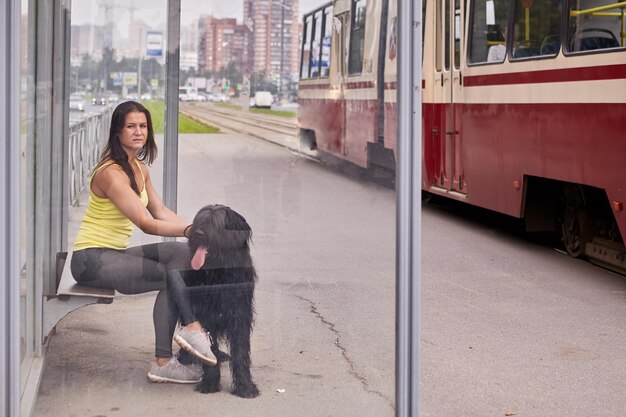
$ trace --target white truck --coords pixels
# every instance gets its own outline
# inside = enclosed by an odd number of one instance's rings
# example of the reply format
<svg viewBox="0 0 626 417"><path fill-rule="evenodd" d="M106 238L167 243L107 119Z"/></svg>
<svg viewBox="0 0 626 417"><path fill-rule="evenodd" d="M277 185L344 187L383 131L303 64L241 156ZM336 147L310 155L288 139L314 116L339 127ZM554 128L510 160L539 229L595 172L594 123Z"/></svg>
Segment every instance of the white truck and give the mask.
<svg viewBox="0 0 626 417"><path fill-rule="evenodd" d="M257 91L254 96L251 100L250 105L257 108L270 108L273 102L273 98L272 94L268 91Z"/></svg>
<svg viewBox="0 0 626 417"><path fill-rule="evenodd" d="M179 101L187 102L188 101L198 101L198 92L197 88L189 86L182 86L180 87L179 88Z"/></svg>

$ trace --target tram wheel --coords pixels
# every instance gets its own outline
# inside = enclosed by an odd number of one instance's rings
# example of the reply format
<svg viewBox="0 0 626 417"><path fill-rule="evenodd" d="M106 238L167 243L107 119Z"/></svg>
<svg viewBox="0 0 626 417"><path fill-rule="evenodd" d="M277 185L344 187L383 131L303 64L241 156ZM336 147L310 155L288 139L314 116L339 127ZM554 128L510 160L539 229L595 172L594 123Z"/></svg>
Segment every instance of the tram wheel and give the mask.
<svg viewBox="0 0 626 417"><path fill-rule="evenodd" d="M562 239L565 249L570 256L575 257L581 257L584 253L585 244L591 240L592 235L590 225L590 218L585 206L585 202L583 192L579 186L569 184L565 186L563 194L564 205L561 226Z"/></svg>

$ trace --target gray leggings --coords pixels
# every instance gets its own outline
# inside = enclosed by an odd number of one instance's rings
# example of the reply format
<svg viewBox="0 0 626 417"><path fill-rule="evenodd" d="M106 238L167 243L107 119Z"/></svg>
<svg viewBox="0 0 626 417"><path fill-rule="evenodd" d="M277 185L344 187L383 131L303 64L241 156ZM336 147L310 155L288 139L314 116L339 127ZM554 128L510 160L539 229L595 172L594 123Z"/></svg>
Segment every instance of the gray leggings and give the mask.
<svg viewBox="0 0 626 417"><path fill-rule="evenodd" d="M191 254L187 244L180 242L161 242L157 243L133 247L123 250L117 250L105 248L92 248L80 250L73 253L71 264L71 271L76 281L83 285L95 287L113 289L125 294L138 294L153 291L158 291L153 310L153 319L155 331L155 353L157 357L170 357L172 353L172 339L179 315L179 310L172 298L168 296L167 287L167 271L189 269Z"/></svg>

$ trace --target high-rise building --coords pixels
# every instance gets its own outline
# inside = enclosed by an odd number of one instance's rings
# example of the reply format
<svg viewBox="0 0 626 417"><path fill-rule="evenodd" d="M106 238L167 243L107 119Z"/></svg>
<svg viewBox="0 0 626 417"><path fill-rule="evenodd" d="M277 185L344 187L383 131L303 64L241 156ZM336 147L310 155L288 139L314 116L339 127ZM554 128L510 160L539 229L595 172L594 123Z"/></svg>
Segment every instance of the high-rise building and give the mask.
<svg viewBox="0 0 626 417"><path fill-rule="evenodd" d="M298 71L299 26L298 9L298 0L244 0L244 23L253 29L252 41L250 45L249 53L252 60L252 69L256 72L264 72L268 78L280 84L289 78L290 74Z"/></svg>
<svg viewBox="0 0 626 417"><path fill-rule="evenodd" d="M146 58L147 42L147 34L153 31L165 33L164 27L160 23L156 28L140 20L134 20L136 21L131 21L128 27L128 38L122 39L115 43L115 57L119 60L123 58ZM157 58L162 63L164 62L165 52L164 50L162 56ZM163 36L163 42L165 42L165 36ZM164 44L162 48L166 48Z"/></svg>
<svg viewBox="0 0 626 417"><path fill-rule="evenodd" d="M104 27L90 24L86 24L82 25L71 25L71 51L70 53L72 62L81 63L83 55L90 55L95 61L102 59L104 45L103 41L104 37Z"/></svg>
<svg viewBox="0 0 626 417"><path fill-rule="evenodd" d="M180 31L180 69L186 71L190 70L192 68L196 70L199 68L198 44L199 42L199 31L198 18L192 24L185 26L181 26Z"/></svg>
<svg viewBox="0 0 626 417"><path fill-rule="evenodd" d="M250 33L245 25L238 25L235 18L217 19L211 16L207 16L199 20L199 48L198 55L200 71L216 72L223 68L227 67L229 63L233 63L240 71L245 72L249 64L248 55L249 47Z"/></svg>
<svg viewBox="0 0 626 417"><path fill-rule="evenodd" d="M190 25L181 26L180 31L180 43L181 51L194 52L198 52L199 28L199 19L195 19Z"/></svg>

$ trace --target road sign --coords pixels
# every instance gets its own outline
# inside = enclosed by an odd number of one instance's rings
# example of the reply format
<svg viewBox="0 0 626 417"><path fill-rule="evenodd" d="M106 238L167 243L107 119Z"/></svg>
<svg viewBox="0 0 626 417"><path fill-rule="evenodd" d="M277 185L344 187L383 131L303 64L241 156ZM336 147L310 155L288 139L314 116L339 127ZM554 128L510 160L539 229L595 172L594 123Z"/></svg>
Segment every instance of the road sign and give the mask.
<svg viewBox="0 0 626 417"><path fill-rule="evenodd" d="M146 34L146 56L153 57L159 57L163 56L163 32L157 31L148 31Z"/></svg>

